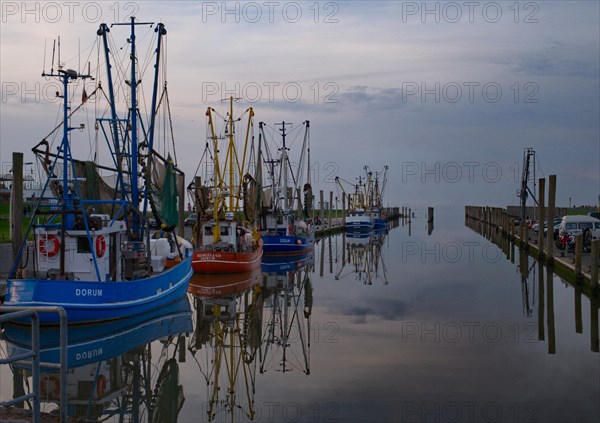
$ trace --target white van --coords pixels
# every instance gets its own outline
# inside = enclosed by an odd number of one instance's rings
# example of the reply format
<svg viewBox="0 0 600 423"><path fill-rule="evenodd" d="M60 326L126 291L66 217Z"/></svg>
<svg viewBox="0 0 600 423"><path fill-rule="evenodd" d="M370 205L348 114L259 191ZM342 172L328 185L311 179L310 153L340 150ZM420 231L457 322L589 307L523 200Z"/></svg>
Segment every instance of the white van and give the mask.
<svg viewBox="0 0 600 423"><path fill-rule="evenodd" d="M600 238L600 220L590 216L582 215L569 215L563 217L559 228L559 234L561 235L565 233L576 236L582 233L585 228L589 228L592 234L592 238L596 239Z"/></svg>

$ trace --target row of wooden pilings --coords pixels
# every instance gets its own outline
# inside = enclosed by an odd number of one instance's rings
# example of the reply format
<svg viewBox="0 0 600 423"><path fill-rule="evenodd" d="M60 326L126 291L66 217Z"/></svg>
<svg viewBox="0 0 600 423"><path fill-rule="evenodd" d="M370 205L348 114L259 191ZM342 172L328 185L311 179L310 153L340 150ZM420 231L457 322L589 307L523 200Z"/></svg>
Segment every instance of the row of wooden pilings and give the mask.
<svg viewBox="0 0 600 423"><path fill-rule="evenodd" d="M600 290L599 279L600 240L593 240L591 246L591 269L589 274L585 274L582 270L583 244L583 236L579 235L576 239L574 267L554 254L553 223L555 215L556 175L550 175L548 182L548 206L545 205L546 183L545 178L539 178L538 205L538 215L539 227L537 244L530 242L528 222L522 222L517 226L515 222L515 217L508 214L504 208L482 206L465 206L465 219L475 220L491 226L503 235L518 244L520 248L526 251L548 267L560 266L567 270L572 272L575 280L580 283L589 281L592 291L596 293ZM548 223L548 233L546 237L543 228L545 219Z"/></svg>

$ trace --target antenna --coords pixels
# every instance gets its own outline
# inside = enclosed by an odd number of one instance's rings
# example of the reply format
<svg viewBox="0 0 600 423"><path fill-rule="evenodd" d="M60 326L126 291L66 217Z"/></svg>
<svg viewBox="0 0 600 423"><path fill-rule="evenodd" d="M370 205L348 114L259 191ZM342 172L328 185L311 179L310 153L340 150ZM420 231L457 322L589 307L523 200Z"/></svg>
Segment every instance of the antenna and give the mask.
<svg viewBox="0 0 600 423"><path fill-rule="evenodd" d="M60 48L60 36L58 36L58 61L57 66L59 70L62 69L60 54L61 49Z"/></svg>
<svg viewBox="0 0 600 423"><path fill-rule="evenodd" d="M46 61L47 43L47 39L45 39L44 52L43 66L43 70L42 73L46 72L45 71Z"/></svg>
<svg viewBox="0 0 600 423"><path fill-rule="evenodd" d="M54 72L54 61L55 57L56 43L56 39L54 39L53 42L52 62L51 67L51 74L55 73Z"/></svg>

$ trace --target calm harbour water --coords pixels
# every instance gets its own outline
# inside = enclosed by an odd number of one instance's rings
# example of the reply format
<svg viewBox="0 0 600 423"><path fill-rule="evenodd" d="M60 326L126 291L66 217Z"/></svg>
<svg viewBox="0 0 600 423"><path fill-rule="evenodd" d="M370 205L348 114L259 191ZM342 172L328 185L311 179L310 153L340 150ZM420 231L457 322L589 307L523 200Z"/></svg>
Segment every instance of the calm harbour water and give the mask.
<svg viewBox="0 0 600 423"><path fill-rule="evenodd" d="M600 419L600 357L598 353L598 303L529 260L510 262L498 247L465 225L462 208L435 209L435 229L428 236L424 210L418 212L410 227L401 225L373 239L360 239L338 235L319 241L313 259L265 266L263 274L247 275L243 278L213 281L213 289L189 294L189 302L138 321L71 334L84 340L70 362L85 363L68 376L73 411L92 420L119 421L120 412L126 421L174 421L347 422L594 422ZM15 376L6 365L0 369L0 400L12 399ZM43 411L57 409L53 381L47 381ZM0 355L10 354L12 346L2 341ZM99 375L106 375L107 384L98 383Z"/></svg>

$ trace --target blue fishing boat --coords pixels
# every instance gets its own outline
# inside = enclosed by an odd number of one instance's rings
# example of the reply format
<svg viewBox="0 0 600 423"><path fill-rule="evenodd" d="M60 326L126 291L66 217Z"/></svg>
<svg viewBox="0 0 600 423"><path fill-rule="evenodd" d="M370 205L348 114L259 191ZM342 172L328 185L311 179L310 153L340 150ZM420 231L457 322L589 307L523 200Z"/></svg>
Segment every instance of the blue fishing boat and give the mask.
<svg viewBox="0 0 600 423"><path fill-rule="evenodd" d="M365 232L367 233L373 231L375 220L374 216L366 211L366 197L367 195L366 186L361 177L359 176L357 183L351 184L347 181L343 180L348 184L353 186L353 193L346 193L342 184L342 180L340 177L336 177L336 181L343 194L348 200L348 207L346 211L345 228L346 231L357 232Z"/></svg>
<svg viewBox="0 0 600 423"><path fill-rule="evenodd" d="M52 71L41 76L57 79L62 83L62 123L50 135L62 127L62 138L56 152L47 137L32 149L47 175L42 191L35 204L33 217L9 274L4 306L60 306L65 308L69 323L85 323L119 319L164 307L185 295L191 275L191 245L174 235L183 207L178 207L177 198L183 198L183 174L170 157L165 158L155 151L155 124L160 108L158 102L162 39L167 34L163 24L140 23L133 16L129 22L112 24L129 26L130 31L129 80L117 82L113 80L111 60L116 60L120 55L113 56L108 46L117 44L110 36L109 25L101 24L97 32L99 46L104 47L106 85L97 78L94 91L88 96L83 87L82 104L72 111L70 86L82 86L91 76L87 74L64 68L59 59L56 72L52 58ZM105 135L111 160L110 165L100 165L97 151L92 160L77 160L73 154L77 140L70 122L74 114L92 96L107 100L105 115L96 117L94 124L98 136ZM155 32L156 45L150 47L155 57L151 112L144 120L137 99L143 75L137 68L136 27L142 24L146 30ZM151 216L160 222L162 237L151 237L148 224ZM41 313L41 324L58 323L58 315ZM126 108L121 113L117 112L117 97L127 98ZM165 108L166 86L165 82L160 104ZM129 91L118 96L115 89L120 87ZM108 86L108 93L104 92L103 86Z"/></svg>
<svg viewBox="0 0 600 423"><path fill-rule="evenodd" d="M310 169L307 170L306 181L302 187L304 198L304 208L300 196L300 188L303 178L304 162L310 163L309 129L310 125L309 121L305 121L303 125L304 129L304 138L298 166L296 174L294 174L288 155L289 148L286 144L286 139L289 135L286 131L286 122L282 122L279 129L282 141L277 159L273 159L268 148L268 143L265 142L266 159L264 161L268 170L268 177L271 183L267 188L264 196L268 207L262 218L262 228L261 235L263 242L263 250L265 254L282 254L293 255L306 253L314 248L315 236L315 228L311 220L312 204L312 188L310 182ZM265 132L265 124L260 121L259 126L261 140L266 139ZM262 150L259 145L259 163L263 162ZM296 209L293 204L297 203Z"/></svg>
<svg viewBox="0 0 600 423"><path fill-rule="evenodd" d="M368 166L364 166L367 178L366 179L366 211L372 218L375 230L387 228L387 220L382 216L383 204L383 197L387 181L387 174L388 166L384 166L382 172L375 172L375 176Z"/></svg>

